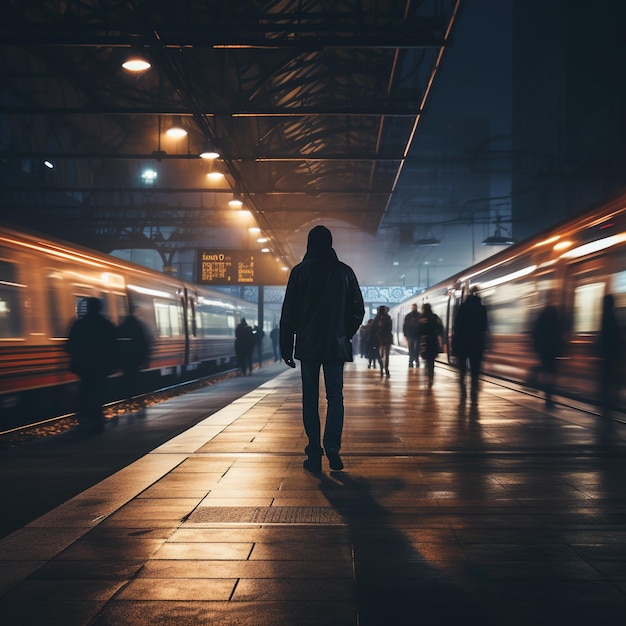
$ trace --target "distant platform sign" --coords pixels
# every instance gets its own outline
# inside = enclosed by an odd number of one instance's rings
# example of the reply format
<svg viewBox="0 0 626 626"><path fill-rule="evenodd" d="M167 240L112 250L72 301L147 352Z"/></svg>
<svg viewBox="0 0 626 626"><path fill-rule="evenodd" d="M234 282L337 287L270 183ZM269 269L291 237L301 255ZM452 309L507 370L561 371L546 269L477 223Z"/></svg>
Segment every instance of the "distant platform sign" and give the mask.
<svg viewBox="0 0 626 626"><path fill-rule="evenodd" d="M198 250L198 283L209 285L282 285L286 283L288 273L281 269L281 264L268 254L255 251L243 250Z"/></svg>

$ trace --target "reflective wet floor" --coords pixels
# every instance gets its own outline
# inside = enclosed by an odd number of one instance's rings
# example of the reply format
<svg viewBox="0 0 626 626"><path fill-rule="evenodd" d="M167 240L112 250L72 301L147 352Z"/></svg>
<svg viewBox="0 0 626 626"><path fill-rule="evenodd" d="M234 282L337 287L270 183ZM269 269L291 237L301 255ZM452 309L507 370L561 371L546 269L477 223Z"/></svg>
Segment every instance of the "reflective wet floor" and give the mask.
<svg viewBox="0 0 626 626"><path fill-rule="evenodd" d="M477 406L460 401L455 373L437 367L433 388L429 390L424 369L407 369L405 356L391 358L391 377L382 377L361 358L345 368L346 421L342 451L345 470L331 473L325 458L320 476L302 470L305 440L301 422L299 371L273 364L276 376L120 471L0 541L0 613L3 624L112 624L325 625L451 624L474 623L521 626L551 624L626 625L626 424L562 405L547 411L541 399L488 382L483 384ZM163 414L202 410L212 387L148 409Z"/></svg>

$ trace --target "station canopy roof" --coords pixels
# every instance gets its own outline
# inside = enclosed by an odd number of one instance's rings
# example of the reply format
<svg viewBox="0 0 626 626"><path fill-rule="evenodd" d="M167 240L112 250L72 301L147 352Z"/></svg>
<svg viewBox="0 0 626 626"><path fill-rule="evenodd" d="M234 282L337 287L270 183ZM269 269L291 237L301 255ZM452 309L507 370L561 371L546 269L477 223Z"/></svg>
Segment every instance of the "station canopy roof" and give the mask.
<svg viewBox="0 0 626 626"><path fill-rule="evenodd" d="M4 163L1 219L15 221L62 238L105 250L166 244L175 248L220 245L248 246L250 241L229 238L237 229L238 209L228 205L234 194L240 198L277 258L291 267L301 259L308 230L319 222L332 228L339 257L354 266L362 283L398 283L391 259L401 233L377 248L384 227L411 186L406 165L458 11L459 0L257 0L126 0L40 1L4 0L1 26L0 61L2 65L0 158ZM128 71L121 66L131 56L141 57L151 65L146 71ZM176 123L188 133L181 139L171 139L164 131ZM405 218L410 231L425 218L417 211ZM209 161L198 157L209 146L221 155ZM225 174L217 183L208 178L210 171ZM155 170L156 178L145 177L148 169Z"/></svg>

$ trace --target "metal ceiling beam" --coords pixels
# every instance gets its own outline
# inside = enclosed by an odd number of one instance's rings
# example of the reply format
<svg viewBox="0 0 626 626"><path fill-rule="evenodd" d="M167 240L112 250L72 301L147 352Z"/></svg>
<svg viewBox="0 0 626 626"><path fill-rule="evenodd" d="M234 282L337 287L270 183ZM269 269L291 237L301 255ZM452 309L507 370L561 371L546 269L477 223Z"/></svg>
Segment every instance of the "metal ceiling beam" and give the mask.
<svg viewBox="0 0 626 626"><path fill-rule="evenodd" d="M147 185L140 187L123 186L117 187L84 187L16 185L2 185L3 191L18 191L22 193L39 193L43 191L47 193L83 193L87 194L114 193L163 193L167 194L178 193L211 193L232 195L232 189L217 189L202 187L188 187L184 188L168 187L152 187ZM248 190L245 195L254 196L288 195L293 196L352 195L364 195L389 194L389 189L366 189L362 187L343 187L335 189L331 188L304 190L300 187L292 189Z"/></svg>
<svg viewBox="0 0 626 626"><path fill-rule="evenodd" d="M5 21L0 29L3 46L38 46L132 48L146 50L152 47L160 49L176 49L195 48L221 50L292 50L308 52L329 48L358 49L408 49L439 48L446 44L445 38L446 20L442 18L426 18L398 24L387 24L380 26L355 21L353 16L345 21L310 20L310 23L288 21L289 13L279 17L284 23L247 25L243 23L234 25L219 23L197 25L189 21L179 25L184 29L184 34L167 32L168 25L156 25L154 34L144 36L128 32L128 24L91 24L86 21L80 21L80 30L76 29L77 23L72 23L73 29L62 19L52 20L39 24L12 24ZM262 18L264 23L271 16L264 14ZM301 14L300 18L309 19Z"/></svg>
<svg viewBox="0 0 626 626"><path fill-rule="evenodd" d="M140 108L116 108L105 106L88 105L84 107L52 107L28 105L8 105L0 106L0 113L14 115L100 115L123 116L131 115L138 116L176 116L192 118L196 115L211 117L222 116L236 118L297 118L314 116L335 117L406 117L411 118L416 116L421 112L415 109L414 103L407 103L404 107L396 104L388 105L382 103L375 106L362 107L353 105L334 108L306 107L300 107L296 110L288 107L278 107L274 109L218 110L211 111L201 110L190 113L188 107L177 110L164 110Z"/></svg>

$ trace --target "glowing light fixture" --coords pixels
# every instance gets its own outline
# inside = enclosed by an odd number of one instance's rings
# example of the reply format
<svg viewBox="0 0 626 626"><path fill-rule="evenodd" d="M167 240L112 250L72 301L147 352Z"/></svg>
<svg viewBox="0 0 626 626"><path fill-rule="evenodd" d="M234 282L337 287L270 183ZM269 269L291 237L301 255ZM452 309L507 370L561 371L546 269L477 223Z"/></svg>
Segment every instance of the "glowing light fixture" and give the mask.
<svg viewBox="0 0 626 626"><path fill-rule="evenodd" d="M225 175L221 172L217 171L212 171L207 174L207 178L212 182L217 182L223 179Z"/></svg>
<svg viewBox="0 0 626 626"><path fill-rule="evenodd" d="M219 153L211 142L207 142L204 146L202 150L199 155L202 159L208 160L212 160L216 159L220 157Z"/></svg>
<svg viewBox="0 0 626 626"><path fill-rule="evenodd" d="M233 192L233 197L229 200L228 205L232 208L237 209L241 209L243 205L243 201L242 201L240 192L236 189Z"/></svg>
<svg viewBox="0 0 626 626"><path fill-rule="evenodd" d="M45 159L44 164L47 168L52 169L54 168L54 164L48 160L46 160Z"/></svg>
<svg viewBox="0 0 626 626"><path fill-rule="evenodd" d="M266 247L265 247L261 249L261 252L264 253L269 253L270 251L270 249Z"/></svg>
<svg viewBox="0 0 626 626"><path fill-rule="evenodd" d="M153 183L156 179L157 178L157 174L156 170L152 169L149 168L144 170L141 175L142 180L144 183L149 184Z"/></svg>
<svg viewBox="0 0 626 626"><path fill-rule="evenodd" d="M147 70L152 66L149 62L142 57L136 55L126 60L122 65L123 68L130 72L139 73Z"/></svg>
<svg viewBox="0 0 626 626"><path fill-rule="evenodd" d="M173 116L172 121L172 126L165 132L168 136L174 139L181 139L187 135L186 129L182 126L181 117L179 116Z"/></svg>

